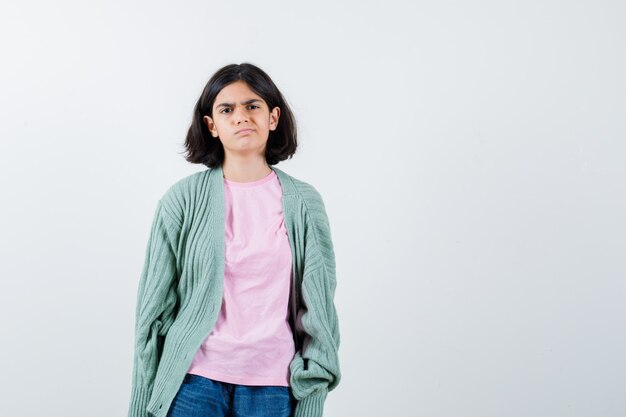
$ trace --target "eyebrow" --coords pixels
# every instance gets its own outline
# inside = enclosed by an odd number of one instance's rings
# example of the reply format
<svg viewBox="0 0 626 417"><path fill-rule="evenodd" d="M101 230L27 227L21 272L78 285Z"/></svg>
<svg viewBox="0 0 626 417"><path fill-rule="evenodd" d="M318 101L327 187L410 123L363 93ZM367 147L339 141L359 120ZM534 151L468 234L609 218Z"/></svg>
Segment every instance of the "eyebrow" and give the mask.
<svg viewBox="0 0 626 417"><path fill-rule="evenodd" d="M251 100L244 101L240 103L240 104L244 105L256 102L260 102L263 100L257 99L249 99ZM221 107L230 107L234 105L234 103L221 103L217 105L216 108Z"/></svg>

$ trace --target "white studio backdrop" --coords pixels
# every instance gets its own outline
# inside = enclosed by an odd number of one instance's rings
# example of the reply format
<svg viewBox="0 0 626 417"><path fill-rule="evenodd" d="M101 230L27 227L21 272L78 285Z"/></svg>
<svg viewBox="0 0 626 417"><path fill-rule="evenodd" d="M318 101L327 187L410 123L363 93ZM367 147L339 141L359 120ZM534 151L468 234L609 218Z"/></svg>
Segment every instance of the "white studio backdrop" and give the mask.
<svg viewBox="0 0 626 417"><path fill-rule="evenodd" d="M159 197L179 178L207 168L184 162L182 146L194 105L210 75L224 64L252 62L268 72L291 104L300 126L300 147L294 158L277 166L316 187L324 198L331 225L337 261L337 308L340 321L342 382L326 401L326 416L524 417L528 416L609 417L626 416L626 218L626 4L622 1L340 1L294 2L269 0L264 2L60 1L0 1L0 115L0 263L2 267L0 383L2 416L125 417L130 393L136 291L154 208Z"/></svg>

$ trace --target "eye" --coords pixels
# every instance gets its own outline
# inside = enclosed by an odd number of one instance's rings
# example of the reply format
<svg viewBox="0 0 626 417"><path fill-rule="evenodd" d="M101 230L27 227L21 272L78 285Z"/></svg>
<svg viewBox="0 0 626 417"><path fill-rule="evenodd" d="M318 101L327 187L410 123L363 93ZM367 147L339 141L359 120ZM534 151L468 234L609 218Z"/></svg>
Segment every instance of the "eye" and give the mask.
<svg viewBox="0 0 626 417"><path fill-rule="evenodd" d="M248 107L261 108L259 106L252 104Z"/></svg>
<svg viewBox="0 0 626 417"><path fill-rule="evenodd" d="M220 113L223 113L227 111L225 110L231 110L228 108L226 108L220 111Z"/></svg>

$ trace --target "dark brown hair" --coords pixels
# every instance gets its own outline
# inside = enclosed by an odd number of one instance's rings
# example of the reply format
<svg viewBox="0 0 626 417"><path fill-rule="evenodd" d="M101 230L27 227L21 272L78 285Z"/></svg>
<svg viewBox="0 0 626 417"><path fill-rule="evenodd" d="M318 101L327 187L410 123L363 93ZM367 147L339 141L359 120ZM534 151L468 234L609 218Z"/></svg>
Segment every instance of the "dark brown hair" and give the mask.
<svg viewBox="0 0 626 417"><path fill-rule="evenodd" d="M224 149L221 141L212 137L203 119L205 115L213 118L212 109L216 97L225 86L240 80L244 81L257 94L264 99L270 110L277 106L281 111L277 128L269 133L265 154L268 165L274 165L281 161L292 157L297 147L297 130L295 118L284 97L269 76L261 69L251 63L242 63L240 64L229 64L219 69L209 80L195 106L191 125L189 128L185 142L186 153L185 158L188 162L203 164L211 168L221 165L224 159Z"/></svg>

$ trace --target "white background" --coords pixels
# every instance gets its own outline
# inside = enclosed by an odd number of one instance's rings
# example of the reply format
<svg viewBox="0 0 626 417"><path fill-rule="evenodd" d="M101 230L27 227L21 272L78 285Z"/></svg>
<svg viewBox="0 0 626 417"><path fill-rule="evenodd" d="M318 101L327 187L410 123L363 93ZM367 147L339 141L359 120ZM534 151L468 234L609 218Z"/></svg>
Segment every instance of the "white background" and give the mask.
<svg viewBox="0 0 626 417"><path fill-rule="evenodd" d="M340 320L342 383L326 400L326 416L426 416L430 417L617 416L626 415L626 143L626 4L622 1L293 1L181 1L1 1L0 6L0 143L1 387L0 416L126 416L130 393L135 300L151 220L158 197L176 180L207 167L184 162L182 145L196 101L213 71L229 63L252 62L268 72L291 104L299 123L300 147L294 158L277 166L318 188L325 201L335 244L338 285L335 299Z"/></svg>

